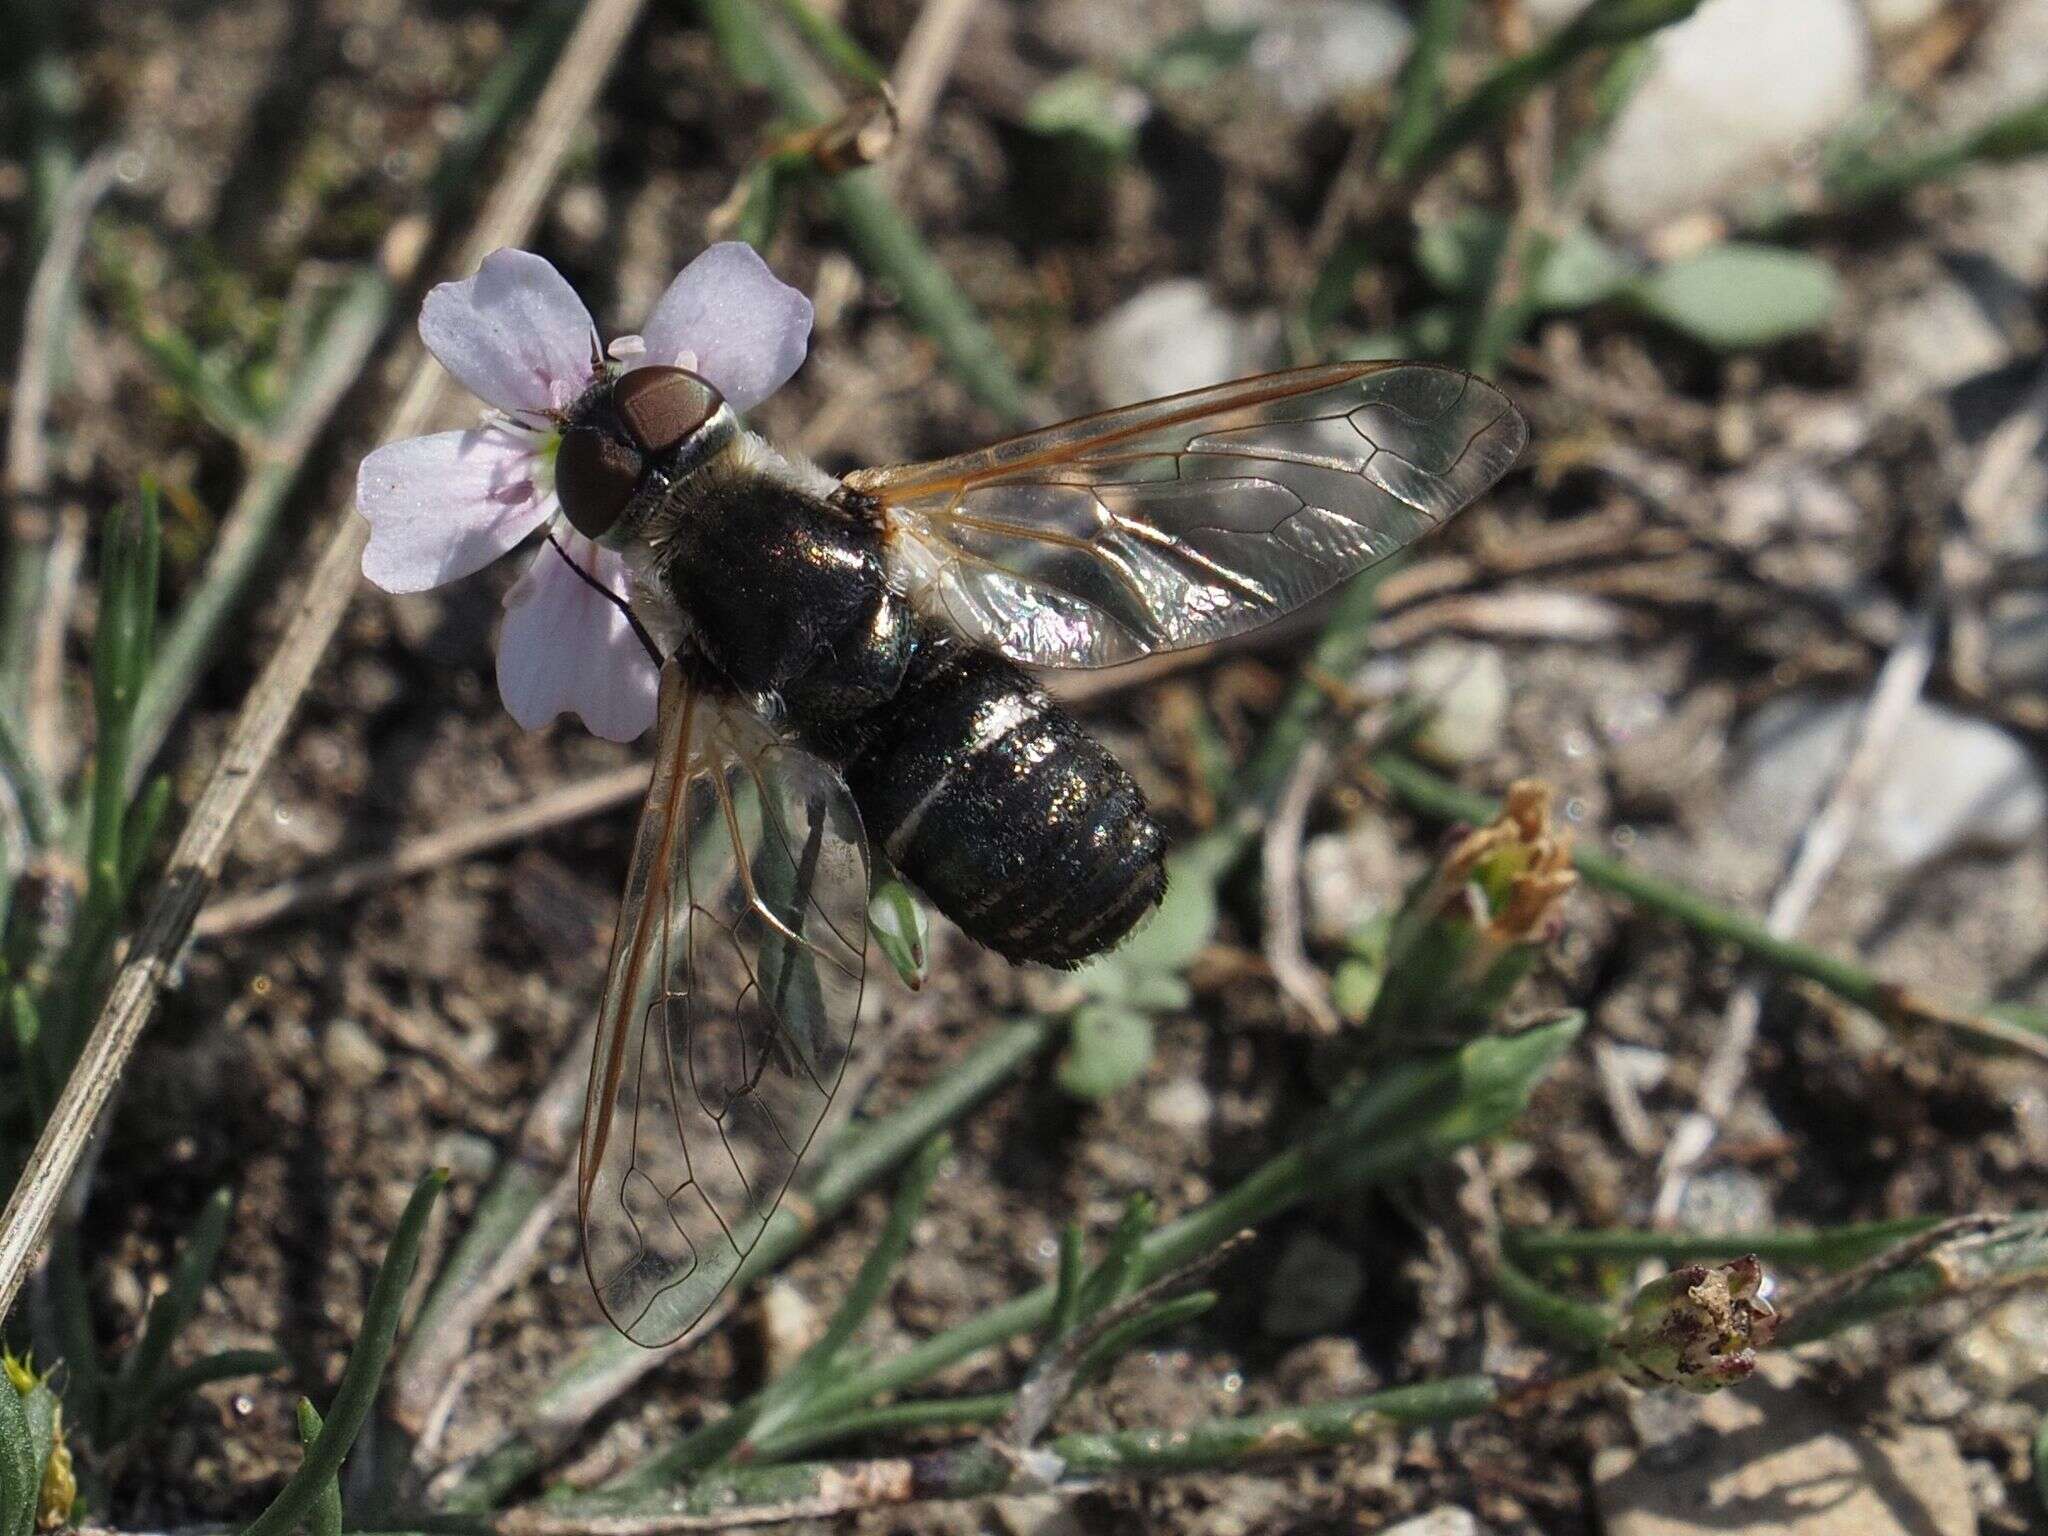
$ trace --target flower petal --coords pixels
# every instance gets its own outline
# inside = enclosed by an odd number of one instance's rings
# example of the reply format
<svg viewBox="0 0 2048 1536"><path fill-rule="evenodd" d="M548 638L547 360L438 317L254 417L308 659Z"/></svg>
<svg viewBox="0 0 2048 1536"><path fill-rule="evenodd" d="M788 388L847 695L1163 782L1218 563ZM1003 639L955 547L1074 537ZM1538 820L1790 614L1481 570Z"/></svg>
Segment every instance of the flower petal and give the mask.
<svg viewBox="0 0 2048 1536"><path fill-rule="evenodd" d="M612 741L633 741L654 722L660 673L617 607L592 587L552 545L542 545L533 564L506 597L508 611L498 645L497 671L500 694L510 713L526 729L538 729L562 712L577 714L594 734ZM622 558L565 529L560 537L569 557L622 599L630 594L629 576Z"/></svg>
<svg viewBox="0 0 2048 1536"><path fill-rule="evenodd" d="M547 413L564 409L591 381L596 332L590 315L565 278L544 258L516 249L500 249L485 258L473 278L436 285L425 298L419 323L422 340L442 365L478 397L502 410Z"/></svg>
<svg viewBox="0 0 2048 1536"><path fill-rule="evenodd" d="M467 576L514 547L553 514L555 499L535 482L542 463L536 436L514 428L495 426L403 440L380 447L365 457L358 471L356 506L372 527L362 562L363 575L388 593L421 591Z"/></svg>
<svg viewBox="0 0 2048 1536"><path fill-rule="evenodd" d="M642 331L646 349L636 365L688 365L716 386L736 411L744 411L764 400L792 376L805 358L814 309L803 293L777 280L761 257L744 242L726 242L710 246L672 281Z"/></svg>

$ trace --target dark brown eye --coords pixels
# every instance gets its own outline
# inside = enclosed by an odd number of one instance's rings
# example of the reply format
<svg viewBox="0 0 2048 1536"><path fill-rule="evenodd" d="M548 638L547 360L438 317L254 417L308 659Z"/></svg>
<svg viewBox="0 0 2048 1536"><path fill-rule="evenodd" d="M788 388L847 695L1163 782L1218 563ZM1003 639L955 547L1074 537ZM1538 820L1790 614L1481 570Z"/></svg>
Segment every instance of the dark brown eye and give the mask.
<svg viewBox="0 0 2048 1536"><path fill-rule="evenodd" d="M624 424L640 446L651 455L673 450L707 423L723 402L720 393L702 377L679 368L654 366L635 369L622 375L614 386L613 402Z"/></svg>
<svg viewBox="0 0 2048 1536"><path fill-rule="evenodd" d="M642 456L629 446L590 427L572 427L564 433L556 459L556 488L563 509L574 528L585 536L596 540L609 532L630 501L638 485L643 466Z"/></svg>

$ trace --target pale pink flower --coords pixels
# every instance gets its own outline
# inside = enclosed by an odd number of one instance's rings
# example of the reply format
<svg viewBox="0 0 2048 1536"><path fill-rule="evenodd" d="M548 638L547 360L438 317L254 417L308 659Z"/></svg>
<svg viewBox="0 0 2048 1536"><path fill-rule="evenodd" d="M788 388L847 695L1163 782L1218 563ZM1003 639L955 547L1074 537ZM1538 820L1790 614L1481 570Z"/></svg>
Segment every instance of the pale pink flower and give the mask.
<svg viewBox="0 0 2048 1536"><path fill-rule="evenodd" d="M467 576L545 529L560 546L544 543L508 595L496 666L501 697L517 721L532 730L567 711L607 740L633 740L653 721L659 674L620 609L595 588L629 599L630 579L624 558L585 539L563 520L554 489L554 461L565 412L605 371L653 365L684 366L704 376L741 413L767 397L794 373L805 357L813 307L802 294L778 281L751 247L730 241L710 247L676 276L638 336L614 342L609 363L588 311L562 276L543 258L520 250L497 250L467 280L439 285L427 295L420 317L421 339L446 369L494 411L478 427L389 443L366 456L359 469L356 506L372 527L362 566L366 578L390 593L423 591Z"/></svg>

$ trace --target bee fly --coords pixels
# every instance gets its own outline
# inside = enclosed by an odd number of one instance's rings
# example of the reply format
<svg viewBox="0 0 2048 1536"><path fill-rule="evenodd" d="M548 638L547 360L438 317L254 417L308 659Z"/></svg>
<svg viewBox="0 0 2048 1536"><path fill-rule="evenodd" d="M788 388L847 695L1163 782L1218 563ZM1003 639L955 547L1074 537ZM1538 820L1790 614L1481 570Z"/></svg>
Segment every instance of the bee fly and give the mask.
<svg viewBox="0 0 2048 1536"><path fill-rule="evenodd" d="M1163 837L1132 778L1022 667L1091 668L1212 641L1265 624L1423 535L1494 484L1526 442L1523 420L1494 388L1461 372L1422 364L1340 363L1271 374L1081 418L950 459L832 477L749 434L709 382L682 368L646 367L599 380L570 410L555 466L560 503L576 530L624 554L634 574L633 622L663 667L656 766L633 852L607 984L581 1145L579 1201L588 1270L607 1314L626 1335L649 1345L674 1340L700 1319L760 1236L838 1084L861 999L871 844L970 936L1009 959L1070 967L1117 944L1164 895Z"/></svg>

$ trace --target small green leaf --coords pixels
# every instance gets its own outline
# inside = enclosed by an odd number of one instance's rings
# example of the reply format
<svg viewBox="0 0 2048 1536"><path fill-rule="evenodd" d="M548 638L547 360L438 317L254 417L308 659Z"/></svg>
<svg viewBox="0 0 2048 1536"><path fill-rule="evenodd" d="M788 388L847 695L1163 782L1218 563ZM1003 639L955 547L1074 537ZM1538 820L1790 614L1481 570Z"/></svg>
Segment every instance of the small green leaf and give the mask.
<svg viewBox="0 0 2048 1536"><path fill-rule="evenodd" d="M329 1480L306 1520L306 1536L340 1536L343 1517L343 1505L338 1477ZM310 1451L317 1441L324 1424L321 1416L309 1399L302 1397L297 1402L297 1424L302 1451Z"/></svg>
<svg viewBox="0 0 2048 1536"><path fill-rule="evenodd" d="M32 1536L44 1461L39 1460L23 1397L10 1380L0 1376L0 1536Z"/></svg>
<svg viewBox="0 0 2048 1536"><path fill-rule="evenodd" d="M1507 218L1490 210L1467 207L1447 219L1424 227L1417 237L1415 257L1424 274L1444 293L1458 297L1479 297L1491 288L1512 231ZM1580 309L1612 299L1625 288L1637 270L1627 257L1581 225L1564 233L1547 251L1536 279L1536 310L1554 312Z"/></svg>
<svg viewBox="0 0 2048 1536"><path fill-rule="evenodd" d="M1550 250L1538 283L1539 307L1547 311L1567 311L1589 307L1616 298L1636 275L1637 267L1625 254L1611 246L1583 226L1576 226L1562 235Z"/></svg>
<svg viewBox="0 0 2048 1536"><path fill-rule="evenodd" d="M1029 129L1049 137L1069 137L1078 140L1104 158L1115 162L1129 158L1136 146L1138 131L1149 111L1149 103L1136 87L1085 68L1066 73L1040 89L1026 105L1024 120Z"/></svg>
<svg viewBox="0 0 2048 1536"><path fill-rule="evenodd" d="M1628 296L1640 310L1716 349L1731 350L1764 346L1823 327L1841 300L1840 284L1831 267L1817 257L1784 248L1730 241L1664 267L1630 285Z"/></svg>
<svg viewBox="0 0 2048 1536"><path fill-rule="evenodd" d="M1103 1098L1137 1080L1149 1065L1153 1049L1153 1027L1149 1016L1130 1008L1099 1002L1082 1006L1071 1019L1069 1045L1059 1060L1056 1075L1061 1087L1076 1097L1092 1100Z"/></svg>
<svg viewBox="0 0 2048 1536"><path fill-rule="evenodd" d="M1379 995L1384 977L1383 967L1354 957L1343 961L1339 964L1332 978L1332 1003L1341 1018L1355 1025L1365 1021Z"/></svg>
<svg viewBox="0 0 2048 1536"><path fill-rule="evenodd" d="M243 1530L243 1536L287 1536L315 1511L324 1491L339 1470L357 1434L368 1417L395 1342L405 1297L415 1270L433 1203L449 1178L445 1170L435 1169L420 1181L399 1220L365 1306L363 1322L322 1429L305 1453L298 1469L262 1513Z"/></svg>
<svg viewBox="0 0 2048 1536"><path fill-rule="evenodd" d="M1149 1013L1166 1012L1187 1007L1192 998L1192 990L1182 978L1174 974L1139 971L1132 975L1127 1000L1131 1007Z"/></svg>
<svg viewBox="0 0 2048 1536"><path fill-rule="evenodd" d="M1134 63L1128 71L1133 81L1151 91L1191 91L1203 88L1244 62L1257 36L1257 27L1198 24L1172 36L1147 56Z"/></svg>

